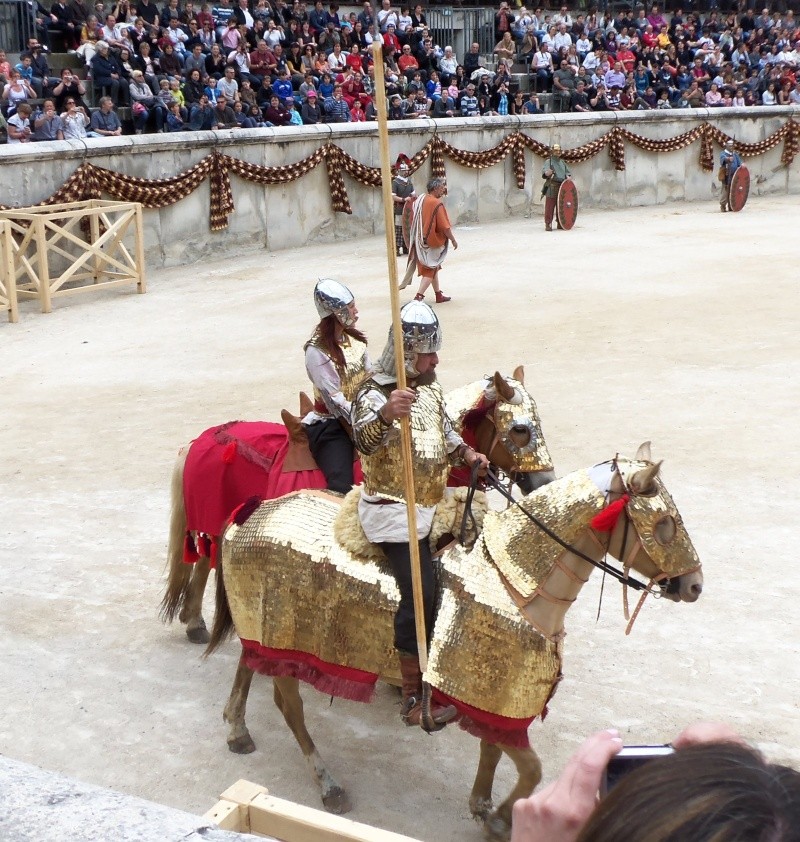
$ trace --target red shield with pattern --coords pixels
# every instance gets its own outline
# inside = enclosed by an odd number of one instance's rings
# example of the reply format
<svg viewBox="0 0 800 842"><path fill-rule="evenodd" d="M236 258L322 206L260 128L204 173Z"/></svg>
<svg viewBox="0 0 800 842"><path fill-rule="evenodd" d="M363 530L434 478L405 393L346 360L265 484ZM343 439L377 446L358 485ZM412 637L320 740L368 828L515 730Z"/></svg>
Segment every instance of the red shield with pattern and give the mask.
<svg viewBox="0 0 800 842"><path fill-rule="evenodd" d="M746 166L742 165L735 172L731 180L729 188L729 205L731 210L737 212L743 209L746 203L749 194L750 182L750 176L749 171Z"/></svg>
<svg viewBox="0 0 800 842"><path fill-rule="evenodd" d="M578 210L578 198L577 189L572 179L568 178L561 184L557 198L556 207L558 226L566 230L570 230L576 222Z"/></svg>

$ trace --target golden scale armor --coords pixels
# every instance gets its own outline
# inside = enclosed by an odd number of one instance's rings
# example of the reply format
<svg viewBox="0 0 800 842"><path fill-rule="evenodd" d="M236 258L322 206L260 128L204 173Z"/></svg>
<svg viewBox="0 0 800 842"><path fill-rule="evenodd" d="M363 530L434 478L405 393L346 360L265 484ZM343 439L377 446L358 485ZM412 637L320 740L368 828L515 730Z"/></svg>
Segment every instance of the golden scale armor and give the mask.
<svg viewBox="0 0 800 842"><path fill-rule="evenodd" d="M272 648L301 650L324 660L390 678L397 678L397 660L393 645L393 621L400 595L387 565L354 557L333 541L333 523L341 509L339 503L320 492L305 492L263 503L243 525L228 527L223 544L223 577L238 636ZM451 697L497 715L521 719L539 715L561 674L561 639L545 637L524 620L502 581L503 576L524 595L533 593L563 550L530 522L515 506L487 516L484 532L471 553L457 547L446 552L439 565L440 600L433 632L426 680ZM646 550L656 543L660 568L675 576L699 568L699 561L671 498L658 479L653 494L632 496L627 510ZM546 485L525 498L522 504L566 540L574 540L607 502L585 469ZM654 540L655 526L666 515L676 522L675 538L664 546ZM648 463L619 461L620 472L627 478Z"/></svg>

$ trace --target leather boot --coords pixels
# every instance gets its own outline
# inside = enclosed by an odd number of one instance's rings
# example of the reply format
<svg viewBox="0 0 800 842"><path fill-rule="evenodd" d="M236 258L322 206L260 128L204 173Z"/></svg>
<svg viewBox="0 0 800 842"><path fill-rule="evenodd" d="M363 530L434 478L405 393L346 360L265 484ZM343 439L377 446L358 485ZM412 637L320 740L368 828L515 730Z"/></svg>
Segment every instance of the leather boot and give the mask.
<svg viewBox="0 0 800 842"><path fill-rule="evenodd" d="M417 656L405 653L398 653L402 679L402 696L401 717L407 726L419 726L426 730L422 724L422 677ZM433 731L439 730L456 717L457 711L453 705L446 706L431 703L431 714L434 724Z"/></svg>
<svg viewBox="0 0 800 842"><path fill-rule="evenodd" d="M451 297L445 295L440 291L435 292L435 303L442 303L450 301Z"/></svg>

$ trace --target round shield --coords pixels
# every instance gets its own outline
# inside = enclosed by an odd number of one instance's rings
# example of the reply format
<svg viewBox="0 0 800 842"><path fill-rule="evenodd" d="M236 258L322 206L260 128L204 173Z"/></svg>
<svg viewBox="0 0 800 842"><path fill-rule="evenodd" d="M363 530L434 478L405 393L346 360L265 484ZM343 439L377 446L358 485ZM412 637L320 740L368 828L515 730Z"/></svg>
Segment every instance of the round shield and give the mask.
<svg viewBox="0 0 800 842"><path fill-rule="evenodd" d="M558 226L566 230L570 230L576 222L578 210L578 196L575 184L571 178L567 178L560 186L556 204L556 209Z"/></svg>
<svg viewBox="0 0 800 842"><path fill-rule="evenodd" d="M402 217L402 234L406 252L408 253L411 243L410 244L411 235L410 237L413 214L414 200L410 198L407 198L403 206Z"/></svg>
<svg viewBox="0 0 800 842"><path fill-rule="evenodd" d="M731 180L729 188L729 206L732 211L738 211L742 210L746 203L749 194L750 180L750 176L749 171L746 166L742 165L735 172Z"/></svg>

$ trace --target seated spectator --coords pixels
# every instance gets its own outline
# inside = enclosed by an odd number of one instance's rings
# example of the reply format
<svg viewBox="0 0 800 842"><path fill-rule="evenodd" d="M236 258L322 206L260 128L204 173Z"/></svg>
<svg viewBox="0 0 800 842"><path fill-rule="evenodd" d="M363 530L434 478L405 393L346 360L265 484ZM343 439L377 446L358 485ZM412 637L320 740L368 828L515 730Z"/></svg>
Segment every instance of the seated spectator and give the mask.
<svg viewBox="0 0 800 842"><path fill-rule="evenodd" d="M536 89L540 91L546 91L550 89L553 70L553 58L546 45L542 42L538 51L533 57L531 64L531 74L535 82Z"/></svg>
<svg viewBox="0 0 800 842"><path fill-rule="evenodd" d="M587 112L591 111L588 94L586 92L586 85L583 79L576 80L575 90L572 92L570 102L570 110L576 112Z"/></svg>
<svg viewBox="0 0 800 842"><path fill-rule="evenodd" d="M503 35L501 40L495 45L493 52L501 60L507 59L512 61L516 58L517 47L510 31L506 31Z"/></svg>
<svg viewBox="0 0 800 842"><path fill-rule="evenodd" d="M401 56L397 59L397 65L401 73L410 81L414 76L420 70L418 60L412 53L410 44L407 44L403 47Z"/></svg>
<svg viewBox="0 0 800 842"><path fill-rule="evenodd" d="M225 73L222 79L217 82L216 89L218 98L224 98L228 105L232 106L235 102L239 100L239 86L235 78L235 67L228 65L225 69Z"/></svg>
<svg viewBox="0 0 800 842"><path fill-rule="evenodd" d="M14 144L31 142L33 133L30 126L30 118L32 111L31 105L23 101L19 101L13 114L8 117L6 128L8 136L7 141L9 145Z"/></svg>
<svg viewBox="0 0 800 842"><path fill-rule="evenodd" d="M313 125L321 123L323 119L322 109L318 101L318 96L314 90L309 90L306 94L306 100L301 107L301 118L304 125Z"/></svg>
<svg viewBox="0 0 800 842"><path fill-rule="evenodd" d="M177 132L181 132L188 128L187 127L181 113L180 104L176 101L169 106L166 123L166 129L168 133Z"/></svg>
<svg viewBox="0 0 800 842"><path fill-rule="evenodd" d="M433 102L432 115L433 119L442 119L452 117L456 115L456 99L446 92L443 95Z"/></svg>
<svg viewBox="0 0 800 842"><path fill-rule="evenodd" d="M42 110L34 117L33 122L34 129L33 136L33 141L51 141L64 139L63 123L56 111L55 102L51 99L46 99L42 105Z"/></svg>
<svg viewBox="0 0 800 842"><path fill-rule="evenodd" d="M104 96L99 101L99 108L91 114L90 129L95 135L106 137L122 135L122 127L118 116L114 109L112 101L110 97Z"/></svg>
<svg viewBox="0 0 800 842"><path fill-rule="evenodd" d="M84 139L89 136L86 130L90 123L90 118L86 110L80 107L74 98L69 98L65 103L66 110L61 115L61 119L63 126L63 138L69 140L79 140Z"/></svg>
<svg viewBox="0 0 800 842"><path fill-rule="evenodd" d="M29 83L23 79L18 70L15 68L9 72L9 80L4 86L1 99L4 113L9 117L15 113L21 103L27 100L36 98L36 93Z"/></svg>
<svg viewBox="0 0 800 842"><path fill-rule="evenodd" d="M203 94L199 102L190 108L190 114L189 129L193 131L210 130L214 127L215 114L214 113L214 108L211 104L207 95Z"/></svg>
<svg viewBox="0 0 800 842"><path fill-rule="evenodd" d="M710 842L717 840L769 840L773 842L793 842L800 817L800 773L788 767L769 763L727 726L705 723L686 728L673 742L675 753L648 761L624 777L602 801L598 801L599 782L610 760L623 748L618 732L610 729L589 737L570 759L557 781L513 805L511 842L627 842L679 840Z"/></svg>
<svg viewBox="0 0 800 842"><path fill-rule="evenodd" d="M98 41L96 45L96 53L91 62L92 79L95 89L99 91L106 87L115 106L126 100L126 93L122 88L122 69L117 59L110 52L108 43L104 41Z"/></svg>
<svg viewBox="0 0 800 842"><path fill-rule="evenodd" d="M541 114L545 113L541 107L539 99L535 94L530 94L528 98L525 101L523 107L523 114L530 115Z"/></svg>
<svg viewBox="0 0 800 842"><path fill-rule="evenodd" d="M223 97L220 97L213 109L212 129L216 130L223 129L233 129L238 128L239 124L236 119L234 110Z"/></svg>
<svg viewBox="0 0 800 842"><path fill-rule="evenodd" d="M406 110L403 100L399 94L393 94L390 98L388 108L388 120L401 120L405 118Z"/></svg>
<svg viewBox="0 0 800 842"><path fill-rule="evenodd" d="M167 112L164 103L157 98L145 81L143 73L139 70L134 70L132 74L129 89L133 119L136 134L142 134L148 122L152 118L156 132L162 132Z"/></svg>
<svg viewBox="0 0 800 842"><path fill-rule="evenodd" d="M722 103L722 95L716 83L712 83L705 95L705 105L711 107L719 107Z"/></svg>
<svg viewBox="0 0 800 842"><path fill-rule="evenodd" d="M762 94L761 99L761 104L767 106L777 105L776 88L775 82L770 81L766 89Z"/></svg>
<svg viewBox="0 0 800 842"><path fill-rule="evenodd" d="M264 116L265 120L274 126L286 126L290 124L291 120L291 116L284 104L281 103L278 95L273 95L267 107L264 111Z"/></svg>
<svg viewBox="0 0 800 842"><path fill-rule="evenodd" d="M340 85L336 85L331 97L325 99L324 104L325 119L327 123L350 122L350 113L347 103L344 99L342 89Z"/></svg>
<svg viewBox="0 0 800 842"><path fill-rule="evenodd" d="M58 79L51 78L52 74L46 54L36 38L32 38L28 40L28 50L31 55L31 68L33 76L31 84L38 93L39 97L46 96L51 96L52 88L58 83Z"/></svg>
<svg viewBox="0 0 800 842"><path fill-rule="evenodd" d="M170 41L164 44L161 55L158 58L158 64L161 75L181 77L182 73L182 67L181 62L175 52L174 46Z"/></svg>
<svg viewBox="0 0 800 842"><path fill-rule="evenodd" d="M478 99L475 93L475 84L468 84L465 92L461 98L461 114L465 117L474 117L479 116L479 110Z"/></svg>

